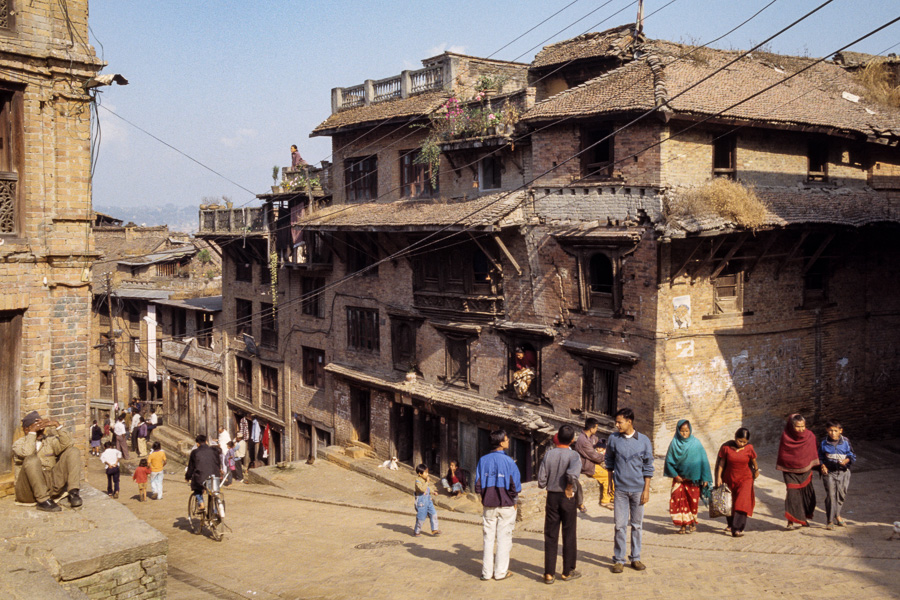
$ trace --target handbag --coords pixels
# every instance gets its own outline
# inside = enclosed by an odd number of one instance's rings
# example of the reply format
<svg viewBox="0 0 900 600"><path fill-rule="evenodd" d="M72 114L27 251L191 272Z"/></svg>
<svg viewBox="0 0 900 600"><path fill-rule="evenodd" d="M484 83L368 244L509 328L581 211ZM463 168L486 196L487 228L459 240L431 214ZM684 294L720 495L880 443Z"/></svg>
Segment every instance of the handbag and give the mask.
<svg viewBox="0 0 900 600"><path fill-rule="evenodd" d="M732 515L732 492L724 485L713 488L710 499L709 508L709 514L710 518L724 517L728 517Z"/></svg>

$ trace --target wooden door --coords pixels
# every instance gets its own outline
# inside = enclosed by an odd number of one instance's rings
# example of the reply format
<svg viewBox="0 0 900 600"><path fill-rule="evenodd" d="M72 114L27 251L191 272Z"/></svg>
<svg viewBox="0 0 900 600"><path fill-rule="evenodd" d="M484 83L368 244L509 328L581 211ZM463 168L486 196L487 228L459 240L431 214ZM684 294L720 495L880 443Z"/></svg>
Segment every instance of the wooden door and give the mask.
<svg viewBox="0 0 900 600"><path fill-rule="evenodd" d="M312 453L312 430L311 425L297 421L296 426L296 433L294 449L294 460L299 461L308 459Z"/></svg>
<svg viewBox="0 0 900 600"><path fill-rule="evenodd" d="M22 317L21 313L0 312L0 474L12 472L12 452L11 448L16 428L20 421L19 404L21 364L21 347Z"/></svg>
<svg viewBox="0 0 900 600"><path fill-rule="evenodd" d="M351 423L353 430L355 440L366 444L370 444L370 391L367 389L351 387Z"/></svg>

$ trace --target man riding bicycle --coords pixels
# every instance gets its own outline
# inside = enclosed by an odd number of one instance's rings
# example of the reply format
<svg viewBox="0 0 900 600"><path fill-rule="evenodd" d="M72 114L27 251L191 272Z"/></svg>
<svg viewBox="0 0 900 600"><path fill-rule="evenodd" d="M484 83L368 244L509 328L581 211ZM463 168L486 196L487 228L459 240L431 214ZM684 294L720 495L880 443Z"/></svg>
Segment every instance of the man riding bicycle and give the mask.
<svg viewBox="0 0 900 600"><path fill-rule="evenodd" d="M200 434L195 439L197 447L191 451L185 477L190 483L191 489L197 500L198 511L205 510L203 494L204 490L204 484L209 477L213 475L223 476L221 450L208 446L206 435Z"/></svg>

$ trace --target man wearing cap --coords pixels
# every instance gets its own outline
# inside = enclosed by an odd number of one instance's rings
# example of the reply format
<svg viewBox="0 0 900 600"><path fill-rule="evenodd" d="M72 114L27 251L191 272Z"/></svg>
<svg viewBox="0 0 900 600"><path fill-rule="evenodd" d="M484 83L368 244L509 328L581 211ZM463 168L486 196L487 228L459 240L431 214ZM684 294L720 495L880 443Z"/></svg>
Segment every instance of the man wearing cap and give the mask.
<svg viewBox="0 0 900 600"><path fill-rule="evenodd" d="M61 509L55 501L67 494L71 508L80 507L83 503L79 493L82 476L82 454L74 445L71 435L56 420L43 420L37 411L32 411L23 418L22 425L24 436L13 443L14 462L18 468L15 481L16 503L25 506L36 506L39 510L58 513Z"/></svg>

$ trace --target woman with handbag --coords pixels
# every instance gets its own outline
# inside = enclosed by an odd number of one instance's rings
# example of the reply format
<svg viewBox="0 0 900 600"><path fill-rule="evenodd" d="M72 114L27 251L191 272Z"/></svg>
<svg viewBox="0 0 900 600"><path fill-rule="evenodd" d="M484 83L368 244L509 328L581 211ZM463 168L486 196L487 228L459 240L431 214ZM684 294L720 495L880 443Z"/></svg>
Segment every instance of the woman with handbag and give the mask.
<svg viewBox="0 0 900 600"><path fill-rule="evenodd" d="M701 495L708 497L709 487L712 482L712 478L707 454L700 440L692 435L692 427L688 420L683 419L678 422L675 435L666 453L664 476L673 478L669 511L674 524L679 527L678 534L693 533L696 529L698 512Z"/></svg>
<svg viewBox="0 0 900 600"><path fill-rule="evenodd" d="M750 433L748 429L742 427L736 431L734 440L724 443L719 451L715 467L716 477L716 487L720 487L724 483L732 493L732 507L731 516L727 517L728 526L726 532L730 531L733 537L743 537L748 517L752 516L755 503L754 481L759 475L756 451L750 443Z"/></svg>

